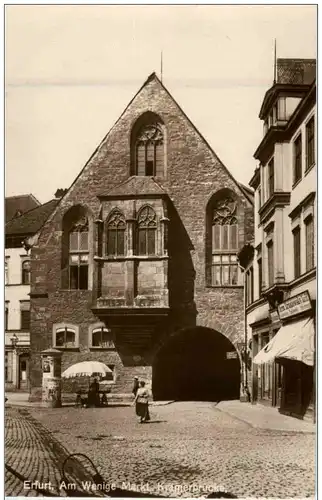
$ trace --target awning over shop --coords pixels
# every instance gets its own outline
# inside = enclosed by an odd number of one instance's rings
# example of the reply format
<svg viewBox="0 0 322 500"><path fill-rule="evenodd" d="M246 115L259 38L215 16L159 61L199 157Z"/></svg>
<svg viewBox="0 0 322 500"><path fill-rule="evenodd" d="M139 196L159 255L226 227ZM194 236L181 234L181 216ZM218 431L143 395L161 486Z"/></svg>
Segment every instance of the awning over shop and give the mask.
<svg viewBox="0 0 322 500"><path fill-rule="evenodd" d="M277 333L263 349L254 357L253 362L256 364L261 364L273 362L275 358L285 358L300 361L312 367L314 363L314 324L312 318L306 318L298 321L287 324L281 327Z"/></svg>

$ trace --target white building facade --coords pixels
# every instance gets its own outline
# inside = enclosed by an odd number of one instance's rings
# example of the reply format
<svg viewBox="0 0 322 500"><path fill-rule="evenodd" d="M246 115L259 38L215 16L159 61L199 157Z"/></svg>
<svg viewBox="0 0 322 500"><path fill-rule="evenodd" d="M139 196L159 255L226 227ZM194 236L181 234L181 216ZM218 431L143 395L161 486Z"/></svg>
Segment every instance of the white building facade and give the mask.
<svg viewBox="0 0 322 500"><path fill-rule="evenodd" d="M5 228L5 363L5 390L29 391L30 327L30 285L31 281L30 258L30 253L27 239L34 236L48 217L58 202L58 198L42 205L38 201L32 208L21 214L21 198L25 204L27 196L6 198L6 206L9 199L11 212L18 214L7 222ZM12 198L17 206L13 207ZM30 195L34 201L36 199Z"/></svg>
<svg viewBox="0 0 322 500"><path fill-rule="evenodd" d="M314 418L315 383L315 315L316 293L316 217L317 211L316 188L317 184L316 169L316 105L315 60L277 59L277 80L265 96L259 117L264 121L264 136L254 156L260 162L250 182L255 191L255 218L254 245L240 251L240 258L245 268L246 296L246 320L247 336L253 362L250 386L253 401L278 407L281 412L303 418Z"/></svg>

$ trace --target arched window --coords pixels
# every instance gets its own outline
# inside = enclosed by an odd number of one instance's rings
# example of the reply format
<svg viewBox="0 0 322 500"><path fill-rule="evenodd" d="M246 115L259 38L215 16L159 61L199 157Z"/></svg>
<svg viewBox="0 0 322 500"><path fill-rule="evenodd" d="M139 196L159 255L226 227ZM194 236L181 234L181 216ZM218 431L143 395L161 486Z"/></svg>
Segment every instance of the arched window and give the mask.
<svg viewBox="0 0 322 500"><path fill-rule="evenodd" d="M135 151L135 156L134 160L135 166L134 171L134 175L141 176L160 176L164 175L164 140L162 128L158 122L144 124L139 130L136 136L134 145Z"/></svg>
<svg viewBox="0 0 322 500"><path fill-rule="evenodd" d="M126 224L124 216L119 210L114 210L108 219L106 229L106 254L110 256L125 255L125 236Z"/></svg>
<svg viewBox="0 0 322 500"><path fill-rule="evenodd" d="M114 346L114 341L112 336L112 332L107 328L103 326L101 327L93 328L92 333L91 346L95 348L103 348L108 349L106 348L112 349L116 346Z"/></svg>
<svg viewBox="0 0 322 500"><path fill-rule="evenodd" d="M211 223L212 229L212 239L211 244L212 264L211 281L212 285L217 286L238 285L238 266L237 261L238 239L238 220L236 215L237 203L233 198L227 196L216 201L212 206L212 219Z"/></svg>
<svg viewBox="0 0 322 500"><path fill-rule="evenodd" d="M24 260L22 263L22 284L27 285L31 284L30 283L31 272L30 269L30 260L28 259L29 260Z"/></svg>
<svg viewBox="0 0 322 500"><path fill-rule="evenodd" d="M152 208L148 206L141 209L138 215L137 226L137 251L138 255L156 255L156 231L157 225L156 218L156 214Z"/></svg>
<svg viewBox="0 0 322 500"><path fill-rule="evenodd" d="M81 216L73 225L69 233L69 289L88 289L88 269L89 247L89 233L88 218L85 216Z"/></svg>
<svg viewBox="0 0 322 500"><path fill-rule="evenodd" d="M61 328L57 328L55 332L55 346L57 347L70 348L76 347L76 331L69 327L63 327Z"/></svg>

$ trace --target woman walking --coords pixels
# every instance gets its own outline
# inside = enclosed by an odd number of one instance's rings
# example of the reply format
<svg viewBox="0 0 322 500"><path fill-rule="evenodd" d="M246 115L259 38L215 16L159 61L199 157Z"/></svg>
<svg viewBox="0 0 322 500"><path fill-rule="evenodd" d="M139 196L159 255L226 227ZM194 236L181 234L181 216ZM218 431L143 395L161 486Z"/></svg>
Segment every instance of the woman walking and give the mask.
<svg viewBox="0 0 322 500"><path fill-rule="evenodd" d="M147 388L145 387L145 383L144 381L140 381L138 390L135 397L134 402L136 409L136 413L139 418L139 422L141 423L145 422L150 419L149 410L148 406L149 392Z"/></svg>

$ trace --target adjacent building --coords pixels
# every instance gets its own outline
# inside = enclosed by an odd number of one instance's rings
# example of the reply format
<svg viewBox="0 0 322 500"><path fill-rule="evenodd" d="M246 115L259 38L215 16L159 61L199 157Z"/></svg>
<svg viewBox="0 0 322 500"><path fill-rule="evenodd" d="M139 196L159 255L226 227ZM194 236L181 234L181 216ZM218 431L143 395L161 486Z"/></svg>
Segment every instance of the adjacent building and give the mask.
<svg viewBox="0 0 322 500"><path fill-rule="evenodd" d="M31 279L29 246L25 241L36 233L52 211L58 200L54 200L42 205L31 195L25 195L6 198L5 202L6 210L5 241L5 389L10 390L29 390L30 326L30 287Z"/></svg>
<svg viewBox="0 0 322 500"><path fill-rule="evenodd" d="M276 80L271 88L266 92L260 112L260 118L264 124L263 138L254 154L259 163L249 184L255 191L255 221L254 242L244 247L238 256L245 270L245 290L247 334L253 360L252 378L250 385L253 401L275 406L282 412L299 417L314 416L316 276L316 226L317 210L316 189L317 183L316 160L316 107L315 60L289 59L277 59Z"/></svg>
<svg viewBox="0 0 322 500"><path fill-rule="evenodd" d="M158 399L201 399L214 400L239 397L241 380L241 353L244 348L245 330L243 310L243 278L237 259L238 249L253 238L253 192L236 181L158 78L153 73L132 100L85 166L39 232L31 250L31 398L41 397L42 369L40 352L51 347L62 351L62 370L81 360L101 360L114 371L115 393L130 393L134 375L152 381L153 396Z"/></svg>

